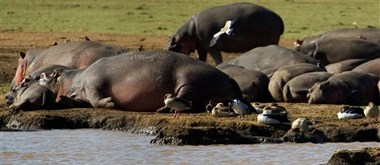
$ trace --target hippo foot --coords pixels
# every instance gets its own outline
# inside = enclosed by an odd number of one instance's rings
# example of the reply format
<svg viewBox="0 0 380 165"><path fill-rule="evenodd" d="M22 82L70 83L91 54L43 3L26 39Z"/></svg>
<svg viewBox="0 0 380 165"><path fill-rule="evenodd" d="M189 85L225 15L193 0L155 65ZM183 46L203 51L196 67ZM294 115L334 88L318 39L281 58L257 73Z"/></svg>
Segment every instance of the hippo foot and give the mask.
<svg viewBox="0 0 380 165"><path fill-rule="evenodd" d="M108 108L110 109L115 108L115 103L113 102L111 97L107 97L105 98L104 98L98 101L96 105L94 105L94 107L99 108Z"/></svg>
<svg viewBox="0 0 380 165"><path fill-rule="evenodd" d="M158 113L170 113L172 109L166 106L162 107L158 109L157 110Z"/></svg>

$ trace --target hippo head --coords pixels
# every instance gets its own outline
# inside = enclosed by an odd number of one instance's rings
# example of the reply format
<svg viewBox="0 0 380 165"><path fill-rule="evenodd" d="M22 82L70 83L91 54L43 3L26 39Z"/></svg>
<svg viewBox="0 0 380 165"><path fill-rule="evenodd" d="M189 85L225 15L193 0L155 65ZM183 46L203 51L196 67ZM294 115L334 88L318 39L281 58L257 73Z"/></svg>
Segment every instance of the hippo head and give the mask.
<svg viewBox="0 0 380 165"><path fill-rule="evenodd" d="M16 112L20 110L24 110L45 109L50 109L54 107L55 103L55 96L53 92L51 91L46 87L36 83L30 86L24 86L22 85L14 89L14 101L10 108L12 112Z"/></svg>
<svg viewBox="0 0 380 165"><path fill-rule="evenodd" d="M179 34L174 35L170 40L168 46L167 50L177 52L189 55L190 53L194 52L196 48L195 47L195 43L187 33L185 33L181 35Z"/></svg>
<svg viewBox="0 0 380 165"><path fill-rule="evenodd" d="M346 97L344 93L340 87L336 84L328 81L323 81L325 82L318 82L313 85L309 90L307 97L309 99L308 103L311 104L322 104L341 103L345 103L346 101Z"/></svg>

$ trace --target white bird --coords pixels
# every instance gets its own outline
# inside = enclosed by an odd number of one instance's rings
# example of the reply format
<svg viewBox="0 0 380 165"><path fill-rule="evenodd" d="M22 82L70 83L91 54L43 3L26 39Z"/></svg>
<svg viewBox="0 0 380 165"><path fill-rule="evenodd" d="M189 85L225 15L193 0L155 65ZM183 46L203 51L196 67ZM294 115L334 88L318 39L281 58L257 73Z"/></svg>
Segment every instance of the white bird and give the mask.
<svg viewBox="0 0 380 165"><path fill-rule="evenodd" d="M375 118L376 120L377 123L378 121L379 113L379 109L377 105L376 106L373 102L369 102L369 104L364 110L364 114L368 119L369 117L371 122L372 120L370 119Z"/></svg>
<svg viewBox="0 0 380 165"><path fill-rule="evenodd" d="M312 123L309 119L305 118L298 118L294 121L293 122L291 126L291 129L295 130L298 129L300 131L308 131L312 129Z"/></svg>
<svg viewBox="0 0 380 165"><path fill-rule="evenodd" d="M231 108L232 108L235 113L240 115L240 118L243 119L245 114L250 114L252 112L252 108L250 107L246 104L240 100L236 99L233 100L229 103Z"/></svg>
<svg viewBox="0 0 380 165"><path fill-rule="evenodd" d="M175 97L171 94L166 94L164 98L164 100L165 106L170 108L174 110L174 114L173 118L178 120L180 111L191 109L192 104L191 101L190 101L176 97Z"/></svg>
<svg viewBox="0 0 380 165"><path fill-rule="evenodd" d="M287 117L287 113L285 113L282 111L278 111L278 109L272 109L272 108L268 106L263 109L263 113L259 114L257 117L259 123L271 125L272 124L290 124L290 122Z"/></svg>
<svg viewBox="0 0 380 165"><path fill-rule="evenodd" d="M235 21L233 20L228 20L227 22L226 20L224 27L222 27L220 31L214 34L212 40L211 40L209 45L210 47L214 46L221 35L224 34L231 35L233 30L233 28L232 27Z"/></svg>
<svg viewBox="0 0 380 165"><path fill-rule="evenodd" d="M338 115L338 119L353 119L362 118L364 117L364 113L362 108L358 107L354 107L344 106L340 112L338 112L337 117Z"/></svg>

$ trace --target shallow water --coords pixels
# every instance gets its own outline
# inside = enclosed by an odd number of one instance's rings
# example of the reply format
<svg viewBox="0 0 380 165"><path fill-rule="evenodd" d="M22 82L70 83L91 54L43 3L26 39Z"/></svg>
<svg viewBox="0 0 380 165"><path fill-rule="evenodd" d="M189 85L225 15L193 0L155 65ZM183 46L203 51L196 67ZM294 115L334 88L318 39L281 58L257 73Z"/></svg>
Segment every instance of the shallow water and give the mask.
<svg viewBox="0 0 380 165"><path fill-rule="evenodd" d="M325 164L335 151L341 149L359 149L365 147L380 147L380 143L374 142L356 143L336 143L314 144L310 143L300 144L291 143L275 144L233 145L190 146L162 146L149 144L150 140L154 138L153 136L137 135L119 131L109 131L90 129L82 129L78 130L60 130L25 132L0 132L0 145L1 149L0 158L0 164L104 164L301 164Z"/></svg>

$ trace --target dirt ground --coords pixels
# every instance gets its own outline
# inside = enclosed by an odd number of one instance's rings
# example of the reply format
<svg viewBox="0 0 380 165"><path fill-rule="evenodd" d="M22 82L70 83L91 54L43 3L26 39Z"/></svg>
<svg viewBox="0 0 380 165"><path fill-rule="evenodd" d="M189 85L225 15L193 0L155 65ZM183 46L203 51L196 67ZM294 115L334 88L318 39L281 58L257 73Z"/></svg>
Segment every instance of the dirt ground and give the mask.
<svg viewBox="0 0 380 165"><path fill-rule="evenodd" d="M2 89L0 101L0 117L5 125L12 118L26 119L27 113L31 117L49 119L52 115L65 116L69 118L75 118L75 121L83 118L88 121L93 119L96 124L91 126L87 123L87 127L98 128L102 128L106 127L105 121L109 122L113 120L120 121L120 116L125 116L132 117L133 121L137 122L146 127L153 125L161 124L161 128L167 128L171 126L194 127L204 127L213 128L217 127L224 128L235 128L241 131L245 131L252 132L251 127L257 125L257 115L249 115L246 119L242 120L235 118L215 118L206 113L194 114L182 114L180 119L175 121L170 119L171 114L145 113L138 113L118 111L88 109L87 111L82 109L65 110L50 112L42 111L30 112L26 112L22 114L12 115L8 114L4 98L7 87ZM9 83L13 77L17 66L18 52L36 48L42 48L51 46L54 42L61 43L67 40L82 40L86 36L92 40L111 44L132 50L136 50L140 48L147 50L165 48L168 40L168 36L136 36L124 35L81 33L57 33L47 32L43 33L12 31L0 31L0 40L0 83ZM367 119L345 120L338 120L336 115L344 105L317 105L285 103L279 103L286 107L289 112L289 118L291 122L298 117L309 117L314 124L314 127L322 131L331 139L338 138L334 141L359 141L367 135L374 136L379 136L380 123L372 123ZM281 40L280 45L287 47L291 47L293 40ZM265 126L265 130L272 130L271 136L276 134L274 128ZM278 130L283 130L278 133L283 135L290 126L283 128L278 128ZM228 59L236 56L236 54L225 54L223 58ZM117 129L118 125L116 121L109 129ZM364 129L373 133L363 134ZM380 137L376 137L372 139L378 140ZM41 126L38 128L50 128ZM173 129L171 133L177 133ZM208 62L212 63L210 57ZM109 114L104 117L104 113ZM359 138L355 136L364 136ZM347 140L338 140L344 138ZM36 120L30 121L35 122Z"/></svg>

